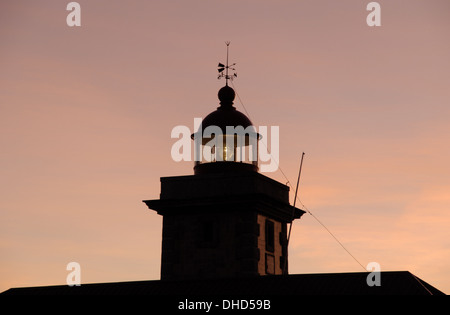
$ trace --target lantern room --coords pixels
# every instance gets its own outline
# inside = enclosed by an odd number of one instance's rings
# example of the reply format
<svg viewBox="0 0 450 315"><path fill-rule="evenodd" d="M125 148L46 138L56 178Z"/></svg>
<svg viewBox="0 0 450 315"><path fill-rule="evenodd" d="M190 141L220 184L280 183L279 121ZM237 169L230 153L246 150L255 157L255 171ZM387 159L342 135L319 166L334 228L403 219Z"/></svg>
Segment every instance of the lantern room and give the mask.
<svg viewBox="0 0 450 315"><path fill-rule="evenodd" d="M218 95L220 106L214 111L204 118L198 130L190 136L194 141L194 157L195 161L194 174L251 171L258 172L258 141L262 137L256 130L249 118L234 107L233 102L235 98L235 91L227 84L219 90Z"/></svg>

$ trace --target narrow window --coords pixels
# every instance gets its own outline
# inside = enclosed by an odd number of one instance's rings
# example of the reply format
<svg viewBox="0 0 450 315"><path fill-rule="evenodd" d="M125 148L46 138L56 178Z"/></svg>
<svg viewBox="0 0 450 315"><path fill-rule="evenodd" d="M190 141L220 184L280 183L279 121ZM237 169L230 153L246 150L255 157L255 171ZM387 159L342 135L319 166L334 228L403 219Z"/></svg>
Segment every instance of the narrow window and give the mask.
<svg viewBox="0 0 450 315"><path fill-rule="evenodd" d="M265 264L266 274L275 274L275 259L273 255L271 254L266 253L265 256Z"/></svg>
<svg viewBox="0 0 450 315"><path fill-rule="evenodd" d="M266 250L270 252L274 252L274 222L269 220L266 220L265 223L265 238Z"/></svg>

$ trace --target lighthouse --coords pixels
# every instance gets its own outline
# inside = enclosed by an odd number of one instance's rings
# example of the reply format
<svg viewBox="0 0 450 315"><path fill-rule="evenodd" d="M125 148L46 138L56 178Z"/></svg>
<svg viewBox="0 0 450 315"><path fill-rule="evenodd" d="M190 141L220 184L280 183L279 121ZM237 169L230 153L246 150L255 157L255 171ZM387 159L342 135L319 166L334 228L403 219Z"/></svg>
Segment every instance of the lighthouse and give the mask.
<svg viewBox="0 0 450 315"><path fill-rule="evenodd" d="M189 279L243 277L288 274L287 226L304 214L303 210L293 207L289 202L289 187L258 172L258 144L261 137L248 117L234 107L235 91L227 84L235 75L230 75L228 70L234 70L233 65L228 65L228 50L229 42L227 42L227 60L226 65L219 63L219 77L225 77L226 84L218 92L219 106L204 118L199 128L191 135L195 149L194 175L162 177L160 199L144 201L148 208L155 211L162 216L161 279L172 279L176 280Z"/></svg>

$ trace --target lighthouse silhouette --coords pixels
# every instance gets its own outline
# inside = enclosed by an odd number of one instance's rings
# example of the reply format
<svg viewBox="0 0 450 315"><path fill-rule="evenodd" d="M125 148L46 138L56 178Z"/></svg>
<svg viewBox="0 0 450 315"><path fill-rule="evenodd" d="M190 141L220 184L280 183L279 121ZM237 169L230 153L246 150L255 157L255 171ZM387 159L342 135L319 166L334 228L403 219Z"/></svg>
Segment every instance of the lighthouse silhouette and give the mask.
<svg viewBox="0 0 450 315"><path fill-rule="evenodd" d="M161 279L189 279L257 276L286 274L288 270L287 225L300 218L305 212L289 204L289 187L258 172L258 142L261 138L249 118L233 106L236 93L227 82L237 75L230 75L228 71L233 65L228 65L228 50L229 42L227 42L227 60L226 65L219 63L219 77L226 78L226 84L218 91L219 107L204 118L199 128L191 137L195 143L195 151L202 156L195 160L194 175L167 177L162 177L160 200L144 200L148 207L163 216L161 268Z"/></svg>

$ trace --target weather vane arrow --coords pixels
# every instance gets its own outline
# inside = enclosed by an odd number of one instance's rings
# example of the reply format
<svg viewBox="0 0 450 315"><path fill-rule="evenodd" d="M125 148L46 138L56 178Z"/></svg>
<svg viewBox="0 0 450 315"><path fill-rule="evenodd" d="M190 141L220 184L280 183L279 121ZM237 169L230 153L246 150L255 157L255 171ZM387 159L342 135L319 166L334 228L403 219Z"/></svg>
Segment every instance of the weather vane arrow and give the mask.
<svg viewBox="0 0 450 315"><path fill-rule="evenodd" d="M228 80L233 80L233 78L237 77L237 73L235 72L231 75L230 75L228 70L236 71L237 70L233 67L237 64L235 63L229 65L228 61L229 57L229 49L230 41L226 41L225 43L227 47L227 52L226 65L225 65L221 63L218 64L218 73L219 71L218 79L221 79L223 76L226 80L226 84L228 87Z"/></svg>

